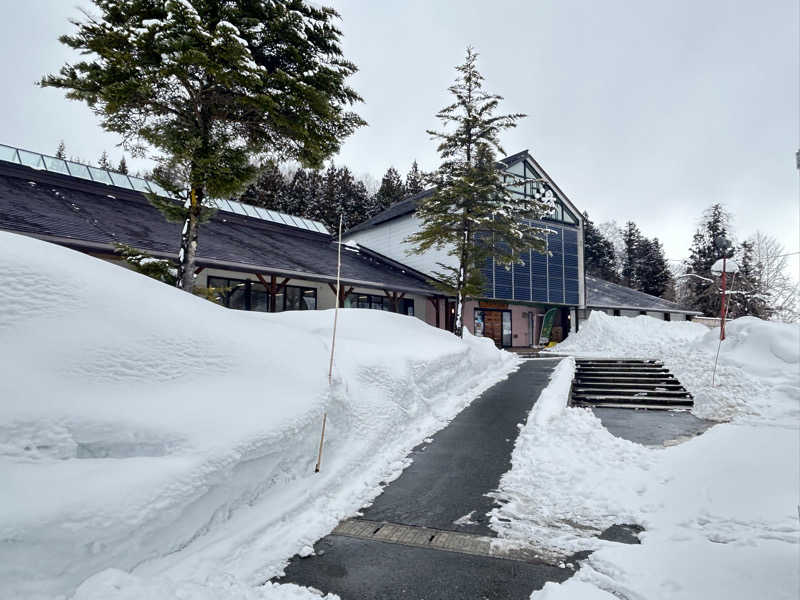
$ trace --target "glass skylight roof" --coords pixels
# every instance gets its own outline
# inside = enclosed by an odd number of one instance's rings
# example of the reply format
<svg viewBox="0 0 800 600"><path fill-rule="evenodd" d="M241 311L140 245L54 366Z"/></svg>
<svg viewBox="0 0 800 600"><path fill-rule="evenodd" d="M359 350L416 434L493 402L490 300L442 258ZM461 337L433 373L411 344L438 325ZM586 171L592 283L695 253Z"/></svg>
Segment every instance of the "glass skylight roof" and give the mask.
<svg viewBox="0 0 800 600"><path fill-rule="evenodd" d="M164 197L174 197L155 182L117 172L99 168L9 146L0 144L0 161L5 161L38 169L67 175L95 182L102 183L140 192L151 193ZM327 228L320 222L289 215L225 199L214 199L209 202L219 210L322 233L329 234Z"/></svg>

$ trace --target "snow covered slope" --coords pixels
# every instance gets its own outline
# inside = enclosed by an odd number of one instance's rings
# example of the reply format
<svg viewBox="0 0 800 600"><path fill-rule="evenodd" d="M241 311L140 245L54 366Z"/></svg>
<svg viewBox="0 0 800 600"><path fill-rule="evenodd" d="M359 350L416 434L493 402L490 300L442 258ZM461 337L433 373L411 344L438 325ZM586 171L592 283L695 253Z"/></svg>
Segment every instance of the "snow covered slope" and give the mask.
<svg viewBox="0 0 800 600"><path fill-rule="evenodd" d="M398 475L407 450L443 425L478 393L515 369L516 359L495 349L490 341L468 338L462 341L415 318L369 310L340 310L334 389L328 390L327 369L333 312L324 311L265 314L227 310L127 270L51 244L0 232L0 482L0 588L11 597L50 598L71 594L85 578L110 567L134 572L135 577L159 577L202 584L220 572L249 587L279 572L286 558L327 532L379 492L378 483ZM329 414L322 474L313 474L322 416L326 407Z"/></svg>
<svg viewBox="0 0 800 600"><path fill-rule="evenodd" d="M585 356L641 357L662 359L696 397L696 412L723 422L698 437L669 448L649 448L611 435L589 409L566 406L573 365L566 359L555 372L521 432L512 455L512 469L503 476L497 496L505 502L491 514L501 543L533 547L563 558L581 549L594 551L575 576L563 584L549 584L531 597L535 600L589 598L669 600L770 598L792 600L800 596L800 524L798 520L800 465L800 327L741 317L728 325L726 340L719 346L719 330L682 322L669 323L647 317L625 318L593 313L578 333L556 347L556 351ZM612 524L637 524L644 527L640 545L626 545L598 539L597 535ZM711 374L718 346L719 363L714 381Z"/></svg>

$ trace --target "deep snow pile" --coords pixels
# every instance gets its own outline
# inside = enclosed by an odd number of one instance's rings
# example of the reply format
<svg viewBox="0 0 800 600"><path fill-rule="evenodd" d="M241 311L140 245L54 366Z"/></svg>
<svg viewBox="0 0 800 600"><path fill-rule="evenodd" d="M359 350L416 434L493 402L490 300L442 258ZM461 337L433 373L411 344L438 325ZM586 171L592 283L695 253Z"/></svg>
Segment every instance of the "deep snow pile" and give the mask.
<svg viewBox="0 0 800 600"><path fill-rule="evenodd" d="M695 396L694 414L717 421L746 417L752 420L781 418L797 420L800 416L800 402L796 393L800 380L800 325L770 322L752 317L741 317L726 324L726 340L719 345L719 328L713 329L691 322L667 322L645 316L633 317L614 317L594 311L578 332L557 346L555 351L585 356L659 358ZM716 374L712 377L715 356L718 346L720 350Z"/></svg>
<svg viewBox="0 0 800 600"><path fill-rule="evenodd" d="M566 407L567 392L573 369L571 358L563 361L523 427L512 456L512 468L503 478L497 495L505 503L492 513L492 523L504 543L526 546L564 558L579 550L595 550L574 577L563 584L550 584L532 596L536 600L577 598L678 599L711 598L796 598L800 592L800 530L798 506L800 440L797 415L800 402L800 328L748 318L731 322L720 351L717 384L712 387L711 372L720 332L688 323L667 323L647 317L627 318L594 313L578 334L558 346L556 351L587 355L663 358L700 402L700 413L717 419L734 418L683 444L666 448L649 448L612 436L589 409ZM616 522L643 525L642 545L625 545L596 539L598 533Z"/></svg>
<svg viewBox="0 0 800 600"><path fill-rule="evenodd" d="M250 587L280 572L285 559L323 535L379 492L378 484L399 474L406 451L444 424L471 399L514 369L517 359L496 350L489 340L460 339L411 317L366 310L340 310L333 392L327 386L332 311L268 314L231 311L100 260L22 236L0 233L0 481L0 588L11 597L51 598L71 594L84 579L109 567L134 572L105 571L82 586L79 598L176 597L300 597L309 592L284 586ZM327 407L328 419L322 474L313 474L322 414Z"/></svg>

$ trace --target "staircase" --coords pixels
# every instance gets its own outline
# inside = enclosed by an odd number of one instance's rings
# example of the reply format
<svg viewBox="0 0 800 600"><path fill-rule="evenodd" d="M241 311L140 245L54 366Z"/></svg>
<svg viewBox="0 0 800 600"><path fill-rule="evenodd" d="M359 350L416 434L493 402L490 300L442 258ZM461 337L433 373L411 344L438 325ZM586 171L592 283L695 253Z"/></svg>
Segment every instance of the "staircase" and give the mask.
<svg viewBox="0 0 800 600"><path fill-rule="evenodd" d="M673 410L689 410L693 405L693 397L660 361L653 360L623 359L593 359L576 359L576 372L571 391L571 405L581 406Z"/></svg>

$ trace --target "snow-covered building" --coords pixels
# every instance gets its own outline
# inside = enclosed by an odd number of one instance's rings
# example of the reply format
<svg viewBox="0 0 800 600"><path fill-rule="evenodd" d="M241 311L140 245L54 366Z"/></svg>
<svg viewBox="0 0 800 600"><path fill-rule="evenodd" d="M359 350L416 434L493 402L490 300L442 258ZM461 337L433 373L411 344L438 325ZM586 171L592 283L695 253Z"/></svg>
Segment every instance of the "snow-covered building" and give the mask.
<svg viewBox="0 0 800 600"><path fill-rule="evenodd" d="M530 346L538 341L545 312L556 307L559 315L554 324L553 339L559 340L578 327L579 312L586 308L583 262L583 219L580 212L526 149L500 161L504 172L534 180L544 180L545 188L555 204L555 209L549 217L532 223L548 230L547 255L529 250L522 263L509 268L493 263L487 264L484 270L486 285L483 297L466 303L464 319L467 327L475 334L493 338L499 346ZM411 245L406 240L409 235L419 230L421 222L415 214L417 203L434 190L427 190L397 203L346 233L346 239L373 249L391 258L404 263L429 276L438 269L438 263L453 264L454 259L444 251L430 251L420 255L410 253ZM455 312L455 301L450 299L442 303L437 314L437 322L444 322L449 329ZM535 194L538 186L533 183L518 187L517 194Z"/></svg>
<svg viewBox="0 0 800 600"><path fill-rule="evenodd" d="M644 315L667 321L678 320L691 320L703 313L687 309L677 303L617 284L587 275L585 279L586 291L586 311L580 316L581 320L588 317L588 313L592 311L600 311L612 316L623 316L630 317Z"/></svg>
<svg viewBox="0 0 800 600"><path fill-rule="evenodd" d="M122 263L116 244L126 244L160 259L177 259L181 224L167 222L148 200L144 193L167 194L151 181L0 144L0 229L56 243L109 261ZM218 201L218 212L200 229L196 286L222 288L221 302L231 308L266 312L334 308L338 244L321 223L229 201ZM428 314L441 299L424 274L369 249L352 244L343 249L341 278L343 306L388 310L433 320Z"/></svg>
<svg viewBox="0 0 800 600"><path fill-rule="evenodd" d="M123 264L116 244L126 244L159 259L177 259L181 224L169 223L149 202L145 193L167 194L152 181L0 144L0 229L49 241L104 259ZM526 150L502 160L503 168L514 174L547 181L556 206L554 214L538 223L549 230L547 255L530 251L523 263L510 269L490 263L485 268L487 287L484 297L467 303L464 322L473 333L494 339L499 346L526 347L538 342L544 313L551 308L559 309L552 339L561 339L594 309L622 316L645 314L666 319L687 318L693 314L670 302L583 275L582 215ZM221 199L216 214L200 229L196 286L218 289L221 303L235 309L269 312L334 308L336 301L335 285L338 246L322 223ZM421 225L414 213L417 201L431 192L427 191L397 203L347 232L342 255L342 306L386 310L415 316L439 328L452 329L456 302L435 290L430 277L437 263L452 260L444 253L409 254L410 245L404 240Z"/></svg>

